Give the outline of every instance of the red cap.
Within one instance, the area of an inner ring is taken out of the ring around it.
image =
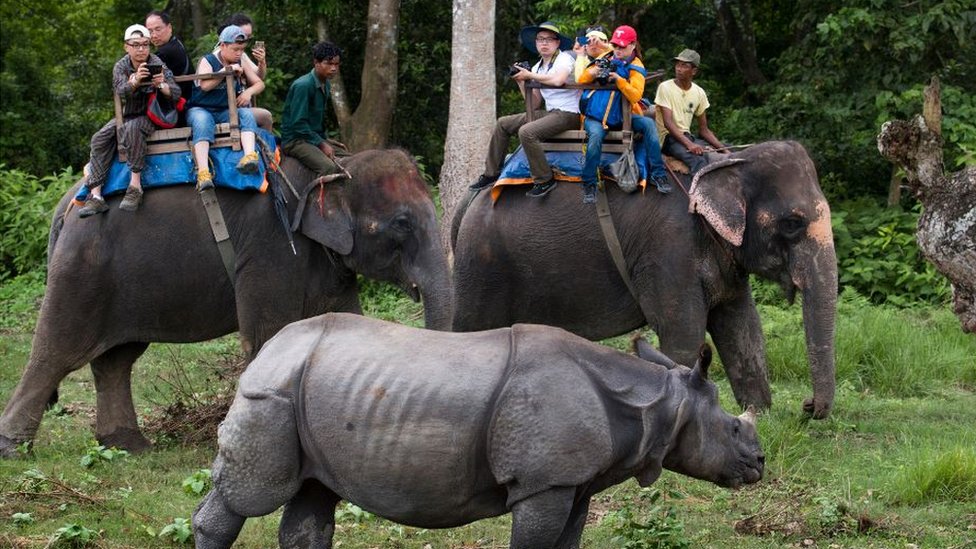
[[[634,28],[627,25],[623,25],[615,29],[610,40],[611,44],[618,45],[622,47],[626,47],[637,40],[637,34]]]

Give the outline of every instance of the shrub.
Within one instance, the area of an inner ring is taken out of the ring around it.
[[[40,178],[19,170],[8,170],[0,163],[0,281],[16,275],[43,268],[46,263],[47,240],[53,212],[61,196],[68,190],[78,177],[69,167],[59,173]]]
[[[643,521],[638,518],[632,506],[626,504],[620,509],[607,514],[605,520],[610,524],[613,534],[612,542],[614,546],[624,549],[686,549],[691,545],[684,533],[684,525],[680,520],[676,519],[674,509],[669,505],[657,503],[661,496],[660,491],[652,488],[646,488],[641,491],[642,504],[650,504],[651,508],[643,513],[647,518]]]
[[[904,306],[919,302],[934,304],[946,303],[950,295],[949,282],[919,253],[915,235],[921,205],[917,205],[910,211],[884,207],[870,200],[862,200],[845,204],[833,213],[832,220],[839,271],[839,281],[842,287],[852,287],[878,305],[883,303]]]

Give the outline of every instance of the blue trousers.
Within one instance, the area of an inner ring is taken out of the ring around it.
[[[229,123],[229,109],[213,112],[201,107],[191,107],[187,113],[187,122],[192,130],[192,140],[194,144],[201,141],[207,141],[212,144],[215,140],[215,125],[219,123]],[[256,132],[257,126],[253,114],[249,108],[237,108],[240,130],[244,132]]]
[[[642,138],[639,142],[635,142],[635,159],[639,167],[642,179],[646,179],[649,171],[651,176],[665,178],[666,173],[655,123],[652,119],[642,116],[634,116],[631,121],[635,134],[642,134]],[[587,135],[587,145],[582,173],[582,179],[585,184],[596,184],[598,179],[597,174],[602,154],[602,146],[605,135],[608,130],[604,128],[602,122],[592,118],[586,117],[584,121],[584,129]]]

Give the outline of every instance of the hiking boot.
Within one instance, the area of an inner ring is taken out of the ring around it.
[[[237,171],[243,174],[255,174],[259,172],[259,160],[257,152],[253,151],[252,152],[245,154],[236,165]]]
[[[197,182],[196,187],[198,191],[202,191],[214,188],[212,176],[209,171],[199,171],[197,177]]]
[[[667,180],[666,176],[650,176],[651,181],[659,192],[663,194],[667,194],[673,191],[673,187]]]
[[[107,211],[109,208],[104,198],[97,196],[89,195],[83,207],[79,209],[79,217],[84,218]]]
[[[497,176],[493,177],[482,174],[475,183],[469,186],[469,189],[474,190],[479,190],[489,186],[493,184],[497,180]]]
[[[585,204],[594,204],[596,201],[597,188],[596,184],[588,183],[584,183],[583,188],[583,197],[582,202]]]
[[[534,198],[540,198],[550,193],[557,184],[554,178],[542,184],[534,184],[532,188],[526,194],[526,196]]]
[[[130,186],[127,189],[123,199],[118,208],[125,211],[136,211],[141,203],[143,195],[143,190],[139,187]]]

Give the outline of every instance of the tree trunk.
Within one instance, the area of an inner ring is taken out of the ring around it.
[[[976,333],[976,167],[970,166],[948,176],[944,173],[941,128],[941,103],[939,78],[933,77],[931,83],[925,90],[924,114],[909,121],[889,121],[884,124],[878,137],[878,147],[882,155],[905,170],[907,187],[924,206],[916,234],[921,252],[952,284],[954,311],[959,318],[964,332]]]
[[[400,0],[369,0],[366,41],[368,45],[362,72],[362,92],[358,106],[352,111],[340,74],[332,82],[332,100],[337,116],[343,143],[353,152],[386,147],[392,125],[392,118],[396,108],[398,61],[397,41]],[[327,26],[323,17],[319,16],[316,24],[320,39],[327,39]]]
[[[766,79],[759,68],[755,43],[755,37],[752,23],[750,6],[748,0],[738,0],[738,19],[732,7],[730,0],[715,0],[714,4],[717,12],[719,22],[733,55],[734,60],[747,85],[751,87],[756,87],[766,83]]]
[[[494,70],[495,0],[454,0],[453,9],[451,82],[449,106],[449,118],[445,143],[445,151],[439,185],[443,213],[442,222],[442,237],[452,262],[453,256],[450,252],[451,221],[458,204],[467,192],[467,188],[483,171],[490,138],[496,120],[495,97],[496,86]]]
[[[191,0],[191,15],[193,23],[193,37],[196,41],[209,31],[208,30],[205,20],[205,13],[201,4],[201,0]]]
[[[370,0],[367,25],[367,47],[362,74],[362,95],[359,103],[343,131],[344,141],[352,152],[384,147],[388,140],[396,105],[398,66],[397,34],[400,0]]]

